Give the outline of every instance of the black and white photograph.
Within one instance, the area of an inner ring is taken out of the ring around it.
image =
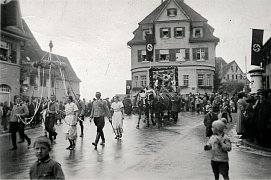
[[[271,178],[271,0],[1,0],[0,109],[0,179],[80,179],[107,180],[115,179],[136,180],[165,180],[169,179],[184,180],[230,180],[267,180]]]

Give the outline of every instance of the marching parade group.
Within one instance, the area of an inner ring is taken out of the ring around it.
[[[71,150],[75,148],[75,143],[77,136],[77,124],[79,124],[81,132],[80,137],[84,137],[84,118],[87,116],[97,127],[97,132],[95,141],[92,143],[96,148],[100,138],[102,139],[101,145],[105,144],[105,140],[103,132],[103,128],[105,124],[104,117],[107,117],[112,125],[114,131],[116,135],[116,139],[122,138],[124,113],[124,104],[120,101],[118,96],[114,96],[111,103],[108,98],[106,99],[101,99],[101,93],[97,92],[94,99],[86,104],[85,99],[81,100],[79,94],[75,95],[75,97],[71,96],[67,96],[64,104],[61,100],[60,104],[55,100],[55,96],[51,94],[50,100],[42,100],[37,110],[35,107],[38,102],[32,101],[34,102],[23,101],[21,97],[17,96],[14,105],[8,106],[8,103],[1,104],[0,113],[1,123],[3,127],[3,132],[8,131],[8,122],[9,124],[9,131],[11,134],[11,138],[13,147],[9,150],[16,150],[17,148],[17,132],[19,132],[20,141],[18,143],[22,143],[26,140],[29,147],[31,144],[31,139],[23,132],[26,125],[34,126],[41,123],[43,127],[45,135],[44,136],[49,138],[50,142],[53,143],[58,134],[54,126],[58,123],[63,124],[63,131],[66,135],[66,139],[71,143],[67,149]],[[30,120],[29,122],[25,121],[26,119]]]

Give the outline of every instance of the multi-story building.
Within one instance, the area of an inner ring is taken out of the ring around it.
[[[140,22],[138,28],[133,32],[134,38],[127,43],[131,48],[131,64],[132,86],[132,95],[140,88],[146,86],[150,83],[149,71],[150,67],[154,67],[177,68],[177,89],[181,94],[196,93],[210,93],[213,89],[213,83],[215,67],[216,46],[219,41],[219,39],[213,35],[214,29],[208,24],[206,19],[199,14],[181,0],[167,0],[163,2],[152,12]],[[146,59],[146,39],[145,35],[149,33],[154,35],[154,51],[153,62],[149,63]]]
[[[48,52],[42,51],[26,23],[21,17],[19,2],[15,0],[3,1],[3,5],[1,2],[1,42],[0,65],[0,103],[7,101],[8,102],[13,102],[15,96],[21,95],[26,98],[37,97],[48,97],[49,81],[49,73],[48,69],[45,69],[45,75],[39,79],[37,68],[32,66],[34,62],[42,59],[48,59]],[[79,93],[80,80],[76,75],[68,59],[65,57],[54,54],[52,54],[52,61],[60,61],[66,64],[63,70],[65,73],[65,85],[72,96],[74,91],[74,93]],[[51,73],[52,77],[51,86],[51,94],[55,94],[59,100],[63,100],[65,97],[65,90],[63,80],[58,69],[53,69]],[[37,83],[44,87],[43,90],[43,94],[37,92],[41,89]]]
[[[217,57],[216,60],[216,69],[219,73],[218,72],[220,80],[221,78],[221,83],[229,82],[230,81],[234,81],[246,84],[247,83],[249,83],[249,81],[246,76],[246,72],[245,74],[238,65],[235,60],[231,61],[230,63],[226,63],[224,59],[220,57]]]
[[[20,80],[21,58],[21,53],[22,47],[30,39],[25,32],[22,22],[19,4],[16,0],[11,1],[6,3],[1,1],[1,44],[0,51],[1,49],[0,56],[0,102],[6,102],[4,101],[10,102],[14,100],[14,96],[19,95],[21,86],[20,85]]]

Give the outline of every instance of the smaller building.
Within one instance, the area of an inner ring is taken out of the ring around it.
[[[216,57],[216,71],[218,71],[219,77],[221,79],[221,83],[229,82],[230,81],[234,81],[246,84],[250,83],[246,76],[246,73],[244,73],[236,62],[235,60],[231,61],[230,63],[226,63],[224,59],[221,57]]]

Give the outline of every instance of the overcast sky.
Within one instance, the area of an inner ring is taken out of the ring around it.
[[[111,97],[116,94],[121,94],[125,93],[126,80],[131,79],[131,54],[130,50],[127,46],[127,42],[133,38],[132,32],[138,27],[138,23],[158,6],[162,0],[64,0],[20,0],[22,15],[43,50],[49,51],[49,41],[52,40],[54,44],[53,53],[68,57],[77,75],[81,80],[81,96],[91,100],[97,91],[101,91],[104,98]],[[245,73],[245,55],[247,58],[247,70],[254,68],[250,64],[250,48],[251,44],[252,28],[264,29],[264,42],[271,36],[271,0],[184,0],[188,5],[207,19],[209,24],[215,29],[214,35],[221,39],[216,49],[216,56],[224,58],[226,62],[236,61]]]

